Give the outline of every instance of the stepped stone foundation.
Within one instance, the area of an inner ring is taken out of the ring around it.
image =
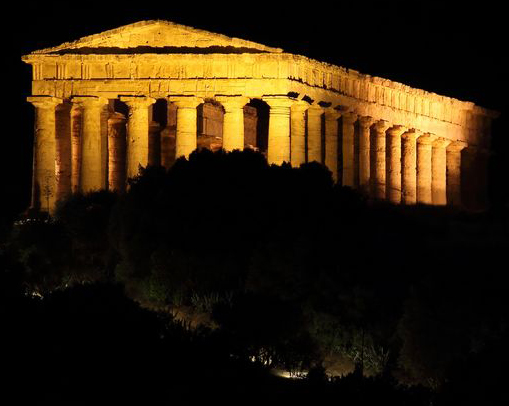
[[[395,204],[450,205],[480,210],[486,203],[486,168],[492,120],[499,114],[468,102],[435,94],[381,78],[287,53],[280,49],[164,21],[142,21],[54,47],[33,52],[21,58],[33,67],[32,95],[27,100],[35,106],[35,128],[32,207],[52,212],[56,202],[72,192],[106,189],[124,192],[128,178],[138,175],[140,166],[159,165],[169,168],[177,158],[189,156],[196,148],[233,150],[251,148],[261,151],[271,164],[289,163],[294,167],[314,160],[327,166],[336,182],[360,190],[372,199],[387,200]],[[163,103],[167,112],[162,120],[155,112],[155,104]]]

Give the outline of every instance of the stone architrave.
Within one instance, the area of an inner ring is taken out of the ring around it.
[[[388,200],[392,203],[397,204],[401,204],[401,135],[405,132],[406,128],[400,125],[396,125],[387,130],[386,163],[387,161],[386,170],[386,176],[387,182],[386,195]]]
[[[371,154],[370,152],[371,168],[372,196],[376,199],[381,200],[385,199],[386,195],[386,131],[390,126],[389,122],[385,120],[379,120],[372,126],[373,130],[370,142]]]
[[[106,189],[107,187],[107,117],[104,113],[108,114],[108,99],[100,97],[87,96],[85,97],[73,97],[72,101],[81,105],[82,111],[82,126],[81,149],[80,190],[84,193]]]
[[[341,114],[338,110],[329,107],[325,111],[325,166],[331,171],[334,182],[338,182],[338,151],[339,125],[338,120],[341,116]]]
[[[109,190],[112,191],[124,192],[126,184],[126,117],[122,114],[117,112],[112,114],[111,114],[108,120],[108,153],[109,157],[108,168],[108,176]]]
[[[140,167],[147,167],[149,160],[149,132],[151,119],[150,108],[156,101],[156,99],[149,97],[127,96],[123,96],[119,99],[129,107],[129,114],[127,123],[126,140],[126,157],[127,177],[128,179],[136,177],[139,173]]]
[[[456,141],[451,143],[446,149],[447,196],[447,205],[458,207],[460,207],[462,203],[461,196],[461,151],[468,146],[465,142]]]
[[[342,182],[343,186],[355,187],[355,142],[354,138],[355,132],[354,124],[357,119],[357,115],[350,112],[342,113],[342,160],[343,158],[342,167]]]
[[[316,104],[312,104],[307,110],[307,158],[307,162],[311,162],[315,161],[322,164],[322,117],[324,113],[324,108]]]
[[[447,173],[446,168],[446,148],[450,143],[450,141],[442,138],[435,140],[432,144],[432,205],[447,205],[447,184],[446,177]]]
[[[432,205],[432,144],[435,138],[432,134],[427,133],[420,136],[417,140],[417,202],[423,204]]]
[[[418,130],[412,129],[402,134],[402,203],[408,205],[412,205],[417,203],[417,139],[421,133]]]
[[[176,123],[176,138],[175,157],[178,158],[183,157],[188,158],[191,153],[197,148],[197,107],[204,101],[201,98],[189,96],[170,96],[169,100],[177,106]]]
[[[262,98],[270,106],[269,117],[268,144],[267,159],[269,164],[275,164],[280,165],[284,162],[290,162],[290,109],[295,100],[286,96],[267,96]]]
[[[291,105],[291,129],[290,133],[291,141],[291,149],[290,158],[292,167],[297,167],[306,162],[306,112],[310,105],[305,101],[297,101]]]
[[[362,192],[366,194],[370,194],[370,128],[373,123],[373,118],[368,116],[364,116],[359,118],[359,159],[358,157],[359,165],[359,187]]]
[[[35,109],[34,157],[33,170],[32,199],[31,207],[52,213],[56,200],[56,170],[55,166],[56,156],[56,107],[64,100],[54,97],[36,96],[34,97],[28,97],[27,101],[34,105]]]
[[[244,150],[244,106],[249,102],[249,98],[240,96],[216,96],[215,100],[221,103],[225,111],[223,119],[223,148],[225,151]]]

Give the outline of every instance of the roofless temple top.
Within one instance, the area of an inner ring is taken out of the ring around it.
[[[475,105],[341,67],[323,63],[249,41],[228,37],[165,21],[142,21],[54,47],[33,52],[21,58],[33,67],[32,96],[28,98],[36,110],[32,206],[52,212],[56,201],[72,192],[105,189],[124,191],[127,178],[136,176],[140,165],[161,164],[168,168],[177,157],[187,156],[198,147],[222,148],[228,151],[248,147],[264,151],[270,164],[288,162],[295,166],[314,160],[325,164],[338,182],[361,190],[374,199],[387,199],[396,204],[460,205],[475,209],[483,205],[491,122],[498,114]]]

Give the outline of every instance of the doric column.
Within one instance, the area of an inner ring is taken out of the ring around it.
[[[347,113],[343,113],[342,118],[342,186],[355,187],[355,146],[354,135],[355,131],[354,124],[357,119],[357,115],[353,113],[349,112]]]
[[[397,204],[401,203],[401,137],[406,130],[406,128],[400,125],[396,125],[387,130],[386,167],[386,175],[387,181],[386,198],[392,203]]]
[[[161,132],[161,144],[160,148],[161,152],[161,165],[167,169],[169,169],[175,159],[176,124],[177,108],[175,104],[168,101],[168,107],[167,126]]]
[[[417,202],[423,204],[432,204],[432,144],[434,137],[430,134],[424,134],[417,139]]]
[[[42,211],[53,212],[56,200],[56,172],[55,168],[56,146],[56,106],[60,104],[63,100],[55,97],[33,96],[35,97],[28,97],[27,101],[33,104],[35,108],[35,121],[33,165],[32,202],[31,206]]]
[[[386,131],[390,126],[389,122],[385,120],[378,120],[373,126],[373,131],[370,143],[371,151],[370,156],[371,166],[372,197],[382,200],[386,198],[386,150]]]
[[[71,112],[71,152],[72,156],[71,161],[72,172],[71,177],[71,184],[72,192],[75,193],[79,192],[79,185],[81,161],[81,136],[82,130],[82,109],[80,105],[73,102]]]
[[[151,120],[150,107],[155,103],[156,99],[149,97],[127,96],[123,96],[119,99],[129,107],[129,115],[127,123],[126,146],[127,151],[126,155],[127,159],[126,165],[127,171],[127,178],[135,178],[139,173],[139,167],[147,167],[149,158],[149,125]]]
[[[113,191],[124,192],[126,184],[126,117],[122,114],[117,112],[112,114],[111,114],[108,120],[108,153],[109,157],[108,166],[108,176],[109,190]]]
[[[267,159],[269,164],[275,164],[280,165],[284,162],[290,162],[290,109],[295,100],[286,96],[269,96],[262,99],[270,106],[269,119],[268,144]]]
[[[71,194],[72,157],[71,146],[71,103],[65,102],[56,106],[56,164],[56,201],[62,200]]]
[[[216,96],[215,99],[221,103],[225,111],[223,118],[223,143],[222,147],[225,151],[244,150],[244,106],[249,102],[249,98],[241,96]]]
[[[177,113],[176,117],[177,121],[176,126],[176,147],[175,158],[177,159],[183,156],[187,158],[197,147],[197,107],[204,101],[200,98],[191,96],[171,96],[170,101],[174,103],[177,108]]]
[[[80,191],[85,193],[108,188],[107,187],[107,118],[108,100],[100,97],[86,96],[88,97],[74,97],[73,102],[79,103],[82,108],[81,166],[80,171]]]
[[[447,196],[446,191],[447,187],[446,176],[446,148],[450,143],[450,141],[445,139],[438,139],[432,142],[432,205],[446,205],[447,201]]]
[[[468,146],[466,143],[458,141],[450,143],[446,150],[447,182],[447,204],[453,206],[459,207],[461,204],[461,151]]]
[[[322,117],[324,110],[321,106],[314,104],[309,107],[307,111],[307,136],[308,134],[307,143],[307,162],[311,162],[315,161],[322,164]]]
[[[417,147],[416,143],[417,139],[420,134],[418,130],[412,129],[402,134],[402,203],[408,205],[417,204]]]
[[[297,101],[291,105],[291,151],[290,158],[292,167],[297,167],[306,162],[306,112],[309,107],[309,103],[302,101]]]
[[[369,185],[370,183],[370,128],[373,123],[373,119],[369,116],[359,117],[359,187],[362,192],[369,195],[370,189]]]
[[[338,130],[338,120],[341,116],[341,112],[330,107],[325,110],[325,164],[332,173],[332,175],[334,182],[338,182],[338,137],[339,139]]]
[[[148,165],[153,166],[157,166],[161,165],[161,126],[158,122],[154,121],[150,121],[149,126],[148,151]]]

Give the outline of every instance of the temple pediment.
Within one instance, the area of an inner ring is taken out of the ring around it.
[[[154,20],[152,21],[143,21],[106,31],[95,35],[87,36],[72,42],[68,42],[55,47],[35,51],[31,54],[132,54],[155,53],[281,53],[282,49],[268,47],[264,45],[245,40],[230,37],[166,21]]]

